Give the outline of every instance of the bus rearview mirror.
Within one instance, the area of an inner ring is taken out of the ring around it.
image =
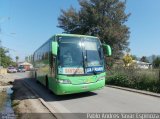
[[[52,43],[52,51],[53,55],[55,55],[56,57],[58,50],[58,43],[54,41]]]
[[[107,56],[111,56],[112,55],[112,51],[110,46],[106,44],[103,44],[103,46]]]

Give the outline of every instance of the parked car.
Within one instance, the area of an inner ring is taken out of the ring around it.
[[[18,72],[25,72],[27,70],[23,67],[25,66],[20,66],[17,68]]]
[[[17,71],[15,67],[8,67],[7,72],[10,73],[16,73]]]

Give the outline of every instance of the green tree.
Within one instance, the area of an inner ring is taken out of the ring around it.
[[[130,65],[132,62],[132,57],[128,54],[123,57],[123,61],[126,67]]]
[[[153,64],[153,62],[156,58],[156,55],[152,55],[151,57],[152,61]]]
[[[19,57],[17,56],[14,58],[16,59],[16,63],[18,63]]]
[[[99,37],[103,43],[110,44],[113,50],[113,56],[114,58],[118,58],[123,55],[123,51],[129,49],[128,46],[129,42],[128,42],[130,31],[129,33],[129,29],[126,25],[125,22],[127,21],[130,14],[126,14],[125,11],[126,5],[126,1],[114,0],[79,0],[80,8],[80,10],[78,11],[72,7],[65,11],[66,10],[61,10],[61,14],[58,19],[59,23],[58,27],[62,28],[66,33],[81,34],[91,35],[95,35]]]
[[[140,61],[149,63],[149,62],[146,56],[142,56],[142,59],[141,57]]]
[[[17,56],[15,57],[16,61],[16,65],[18,66],[19,57]]]
[[[12,57],[10,57],[6,55],[9,51],[4,49],[5,48],[0,48],[0,61],[2,66],[4,67],[8,67],[9,65],[13,65],[14,63],[11,58]]]
[[[133,61],[134,60],[138,60],[137,56],[135,55],[131,55]]]
[[[154,68],[160,68],[160,57],[156,57],[153,61],[153,63],[152,63]]]

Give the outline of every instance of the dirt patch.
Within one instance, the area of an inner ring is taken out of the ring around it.
[[[36,119],[45,119],[43,118],[49,119],[53,119],[55,118],[49,111],[40,101],[29,89],[25,86],[23,80],[21,79],[17,80],[15,80],[13,84],[13,88],[11,89],[13,89],[12,100],[12,106],[15,112],[16,116],[19,116],[17,117],[21,119],[25,118],[32,119],[38,118]]]
[[[0,86],[7,86],[9,84],[2,81],[0,81]]]
[[[14,80],[10,75],[0,75],[0,86],[3,86],[12,85],[12,84]]]

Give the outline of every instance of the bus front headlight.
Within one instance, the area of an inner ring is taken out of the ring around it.
[[[61,79],[56,81],[59,83],[64,84],[71,84],[71,81],[69,80],[64,79],[64,80]]]
[[[97,81],[104,80],[105,78],[105,76],[102,76],[98,78]]]

